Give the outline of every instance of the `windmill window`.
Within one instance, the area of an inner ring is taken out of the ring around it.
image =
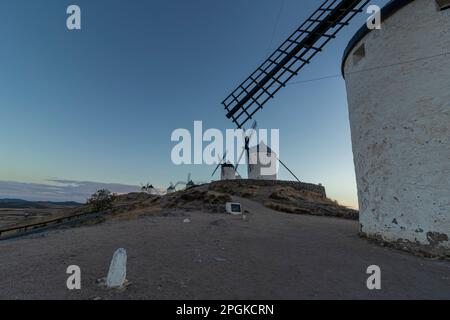
[[[448,9],[450,9],[450,0],[436,0],[436,2],[438,6],[438,8],[442,11]]]
[[[356,64],[363,59],[366,55],[365,45],[363,44],[357,49],[356,49],[353,55],[353,59],[355,65]]]

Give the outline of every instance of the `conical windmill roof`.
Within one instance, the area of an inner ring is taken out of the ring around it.
[[[271,154],[273,152],[272,149],[263,142],[259,142],[261,143],[257,145],[250,148],[249,147],[249,152],[252,153],[259,153],[265,151],[267,151],[268,154]]]

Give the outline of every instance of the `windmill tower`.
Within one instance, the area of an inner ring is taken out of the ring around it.
[[[191,173],[189,173],[187,179],[186,185],[186,189],[196,186],[196,184],[194,182],[191,178]]]
[[[236,180],[238,176],[236,175],[235,166],[228,162],[226,163],[221,164],[221,180]]]
[[[145,185],[141,184],[141,191],[145,193],[155,195],[155,194],[159,194],[159,191],[155,189],[155,188],[152,184],[148,183]]]
[[[251,147],[250,146],[251,139],[253,136],[257,127],[257,122],[254,121],[249,135],[246,134],[244,129],[244,147],[241,153],[236,166],[236,171],[245,153],[246,156],[247,172],[248,179],[255,180],[277,180],[277,167],[278,159],[276,154],[263,142]]]
[[[256,121],[254,121],[250,135],[246,135],[244,129],[244,147],[241,153],[235,168],[236,172],[245,153],[246,156],[247,172],[248,179],[263,180],[277,180],[278,166],[278,162],[299,182],[301,182],[293,172],[279,159],[278,155],[274,152],[262,141],[258,144],[250,148],[250,142],[256,129],[257,125]]]
[[[235,180],[241,177],[237,174],[237,172],[235,166],[229,162],[225,162],[227,153],[226,151],[224,155],[222,158],[219,158],[219,163],[215,169],[212,174],[212,178],[214,176],[220,166],[221,170],[221,176],[220,180],[224,181],[225,180]]]
[[[174,185],[171,181],[170,184],[166,191],[167,194],[176,192],[176,187],[178,186]]]
[[[382,30],[370,30],[363,26],[350,41],[344,55],[342,69],[346,83],[349,113],[359,204],[360,232],[370,238],[381,239],[394,243],[409,243],[425,252],[450,255],[450,150],[449,146],[450,100],[449,92],[450,84],[450,57],[448,53],[450,46],[450,0],[392,0],[382,10]],[[387,68],[379,68],[393,63],[397,65]],[[399,25],[408,27],[398,29]]]
[[[248,166],[247,164],[248,172],[248,179],[257,180],[277,180],[277,171],[278,171],[276,166],[278,162],[277,154],[268,147],[264,142],[260,142],[259,144],[248,149]]]

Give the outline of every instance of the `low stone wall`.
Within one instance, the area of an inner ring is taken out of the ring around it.
[[[263,186],[261,187],[268,186],[266,187],[275,186],[290,187],[299,191],[306,191],[313,192],[325,198],[326,196],[326,192],[325,187],[319,185],[307,183],[301,183],[294,181],[270,180],[256,180],[240,179],[242,180],[237,180],[215,181],[210,184],[220,184],[226,183],[239,185],[244,186]]]

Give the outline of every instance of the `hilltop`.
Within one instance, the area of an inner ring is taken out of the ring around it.
[[[267,182],[247,180],[235,180],[233,181],[219,181],[160,196],[143,193],[133,193],[117,196],[113,203],[112,209],[105,214],[104,218],[131,218],[146,215],[172,212],[185,212],[198,211],[213,214],[225,213],[225,203],[244,199],[261,204],[268,208],[280,212],[294,214],[304,214],[318,216],[326,216],[357,220],[359,212],[340,205],[335,201],[328,199],[323,192],[316,191],[312,188],[306,188],[296,183],[279,181]],[[92,209],[88,204],[75,209],[76,213],[85,212]],[[243,209],[248,211],[244,204]]]
[[[155,195],[147,193],[131,193],[115,196],[110,209],[92,218],[86,219],[72,225],[95,224],[110,220],[120,219],[124,220],[137,218],[150,215],[183,215],[195,211],[207,214],[225,214],[225,203],[230,202],[243,202],[260,204],[269,209],[283,213],[304,215],[325,216],[356,220],[358,219],[358,212],[340,205],[326,197],[325,190],[323,186],[286,181],[236,180],[232,181],[218,181],[163,195]],[[91,213],[95,211],[92,205],[73,202],[33,202],[15,199],[0,200],[0,227],[23,226],[32,223],[39,223],[71,216]],[[248,206],[243,205],[244,213],[250,213]]]

